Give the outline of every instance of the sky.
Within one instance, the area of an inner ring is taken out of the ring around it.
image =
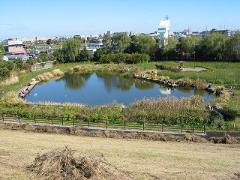
[[[235,30],[240,28],[240,0],[0,0],[0,39],[18,37],[45,36],[61,36],[78,34],[83,35],[87,35],[91,34],[96,35],[105,32],[109,30],[115,32],[125,31],[130,32],[138,32],[149,33],[157,30],[160,20],[167,16],[171,19],[171,29],[174,31],[181,31],[190,27],[193,31],[197,31],[215,28],[220,29],[226,28]]]

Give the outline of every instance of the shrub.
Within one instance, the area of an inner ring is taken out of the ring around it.
[[[219,110],[220,113],[222,114],[225,121],[231,121],[235,120],[237,115],[237,111],[232,109],[228,107],[224,107],[224,108]]]
[[[179,72],[182,70],[176,67],[168,66],[161,64],[156,64],[156,68],[160,70],[166,70],[174,72]]]
[[[109,53],[111,54],[106,54],[101,56],[100,61],[102,63],[123,63],[134,64],[139,63],[148,62],[150,59],[149,55],[145,54],[135,54],[119,53],[115,53],[117,54]]]

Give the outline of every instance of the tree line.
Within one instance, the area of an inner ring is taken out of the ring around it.
[[[203,37],[199,36],[187,36],[189,37],[179,39],[172,37],[168,38],[168,43],[164,46],[160,48],[158,40],[143,34],[137,35],[129,35],[126,33],[116,33],[112,36],[107,34],[103,35],[103,46],[93,54],[89,53],[84,46],[82,38],[73,38],[69,39],[63,44],[62,48],[54,52],[54,55],[58,62],[65,63],[70,62],[93,61],[103,63],[111,63],[109,62],[118,63],[135,63],[146,62],[150,60],[154,61],[169,60],[183,60],[222,61],[233,61],[240,62],[240,32],[231,37],[217,32],[212,32],[208,35]]]

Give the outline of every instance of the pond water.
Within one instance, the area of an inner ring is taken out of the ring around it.
[[[52,80],[46,83],[42,83],[36,86],[26,98],[27,102],[46,102],[69,103],[77,103],[91,105],[100,105],[114,103],[119,103],[127,105],[137,100],[145,98],[165,97],[169,96],[182,97],[190,97],[194,95],[199,95],[203,97],[206,103],[207,102],[211,101],[215,96],[205,91],[199,91],[192,89],[186,89],[182,88],[170,89],[158,84],[137,79],[123,77],[119,75],[115,74],[97,73],[92,73],[90,74],[81,75],[79,74],[67,74],[60,79],[56,80]]]

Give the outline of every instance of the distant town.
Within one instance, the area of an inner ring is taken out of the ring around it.
[[[96,35],[75,35],[71,37],[64,36],[60,37],[54,36],[45,36],[27,37],[21,38],[11,37],[2,41],[4,47],[5,53],[2,59],[6,61],[11,60],[25,60],[37,58],[41,53],[53,54],[54,50],[61,48],[63,42],[64,42],[69,38],[80,38],[84,43],[84,47],[90,54],[94,54],[97,50],[103,46],[103,36],[108,35],[112,36],[121,32],[114,32],[108,31],[104,34]],[[173,32],[170,27],[171,27],[171,23],[170,19],[166,18],[161,20],[159,25],[156,31],[147,34],[141,33],[127,32],[123,32],[130,36],[137,35],[143,35],[151,37],[156,40],[160,41],[160,45],[166,45],[168,38],[173,37],[177,39],[185,38],[191,36],[196,36],[203,37],[208,35],[214,32],[226,35],[230,37],[235,35],[235,34],[240,32],[239,30],[219,29],[214,29],[202,31],[200,32],[196,31],[192,31],[191,28],[187,28],[180,32]]]

